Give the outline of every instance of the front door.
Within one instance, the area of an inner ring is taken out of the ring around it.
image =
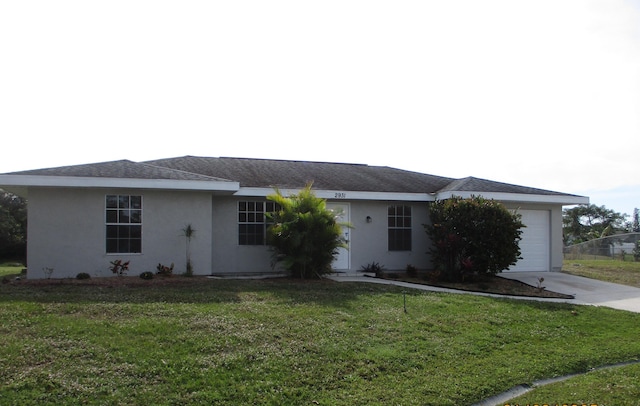
[[[327,203],[327,209],[333,211],[337,216],[337,221],[341,223],[349,223],[349,219],[350,207],[348,203]],[[335,270],[348,270],[350,265],[349,250],[344,248],[339,248],[338,253],[335,257],[332,267]],[[343,236],[347,242],[347,245],[350,246],[350,228],[346,227],[342,227]]]

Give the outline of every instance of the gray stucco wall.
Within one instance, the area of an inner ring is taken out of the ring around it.
[[[551,212],[550,218],[551,224],[551,233],[550,240],[551,248],[551,271],[558,272],[562,270],[564,256],[563,255],[563,249],[564,245],[562,223],[563,225],[562,212],[562,206],[556,205],[549,208]]]
[[[428,207],[425,202],[352,201],[350,205],[351,209],[351,222],[354,227],[351,231],[351,246],[350,250],[351,270],[356,271],[369,264],[376,262],[388,270],[405,270],[409,264],[421,269],[426,269],[430,267],[430,258],[428,254],[429,241],[422,225],[428,222]],[[412,206],[412,251],[388,251],[388,206],[394,204]],[[371,223],[366,222],[367,216],[371,217]]]
[[[109,269],[109,262],[116,259],[130,261],[129,275],[136,276],[145,271],[155,272],[158,262],[167,265],[175,263],[174,273],[184,273],[186,242],[180,231],[189,223],[196,229],[196,235],[191,244],[192,261],[196,275],[225,274],[251,274],[272,272],[270,253],[267,246],[242,246],[238,244],[238,200],[263,200],[265,199],[213,195],[208,192],[112,189],[58,188],[30,188],[28,199],[28,278],[44,278],[43,266],[54,268],[53,278],[75,277],[79,272],[86,272],[93,276],[113,276]],[[406,202],[350,200],[335,200],[349,205],[349,219],[351,223],[349,259],[350,271],[354,272],[369,264],[376,262],[388,270],[404,270],[409,264],[421,269],[429,269],[431,265],[428,252],[430,243],[423,227],[428,221],[428,204],[424,202]],[[143,195],[143,246],[141,254],[105,254],[105,198],[107,194]],[[387,211],[390,204],[403,204],[412,206],[412,251],[389,251],[387,237],[388,230]],[[550,267],[554,272],[562,268],[562,209],[561,205],[533,204],[510,204],[506,207],[533,210],[548,210],[550,214]],[[371,216],[371,223],[366,221],[367,216]]]
[[[266,246],[254,246],[238,245],[238,204],[239,200],[252,201],[265,201],[265,198],[252,198],[224,197],[216,196],[213,200],[212,208],[213,218],[212,273],[217,275],[226,274],[252,274],[273,272],[271,265],[271,255]]]
[[[349,255],[350,271],[354,272],[371,263],[378,263],[388,270],[404,270],[409,264],[421,269],[432,269],[429,252],[431,244],[422,224],[430,223],[428,212],[428,203],[422,202],[371,201],[357,200],[329,200],[329,202],[348,203],[350,212],[349,219],[353,227],[350,231],[350,244]],[[246,274],[272,272],[270,265],[270,254],[266,246],[238,246],[237,205],[239,200],[264,200],[259,198],[213,197],[213,250],[212,269],[214,274],[230,274],[235,273]],[[389,251],[387,237],[388,230],[387,211],[390,204],[403,204],[412,206],[412,251]],[[562,206],[545,204],[523,204],[509,203],[505,205],[510,209],[541,210],[550,211],[550,234],[549,239],[550,261],[550,270],[559,271],[562,266]],[[367,224],[366,217],[371,216],[372,221]]]
[[[28,199],[29,220],[28,225],[28,252],[27,256],[28,278],[44,278],[43,267],[54,268],[53,278],[75,277],[79,272],[85,272],[94,277],[114,275],[109,270],[109,262],[118,259],[131,262],[129,274],[134,276],[146,271],[155,272],[158,262],[167,265],[175,263],[174,273],[185,272],[186,254],[186,242],[180,230],[190,223],[196,230],[196,235],[191,244],[192,259],[195,274],[209,275],[211,268],[211,195],[207,193],[156,191],[59,188],[30,188]],[[105,198],[106,194],[130,194],[143,196],[143,242],[141,254],[106,254],[105,241]]]
[[[430,261],[427,253],[429,244],[427,236],[422,225],[428,221],[427,203],[407,202],[389,202],[353,201],[339,200],[338,203],[348,203],[350,208],[350,221],[353,227],[350,231],[350,270],[354,272],[371,263],[377,262],[388,270],[404,270],[408,264],[424,269],[430,267]],[[271,267],[271,254],[266,246],[242,246],[238,244],[238,225],[237,220],[238,200],[265,200],[260,198],[213,197],[213,231],[212,270],[214,274],[220,275],[237,273],[242,274],[268,273],[273,271]],[[387,209],[390,204],[403,204],[412,206],[412,251],[401,251],[393,252],[388,250],[387,231]],[[373,219],[371,223],[366,222],[367,215]]]

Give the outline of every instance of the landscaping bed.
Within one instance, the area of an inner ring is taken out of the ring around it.
[[[427,274],[415,276],[410,276],[405,272],[388,273],[383,273],[381,277],[385,279],[399,280],[404,282],[420,284],[445,288],[502,295],[515,296],[522,296],[548,298],[573,299],[575,296],[547,290],[543,287],[532,286],[523,282],[498,276],[489,275],[475,278],[471,280],[463,282],[453,282],[439,281]]]
[[[427,275],[411,276],[404,272],[386,272],[379,275],[380,278],[405,282],[473,292],[478,292],[511,296],[520,296],[550,298],[573,299],[572,295],[555,292],[534,286],[515,280],[492,275],[480,277],[462,283],[439,281],[435,281]],[[166,276],[156,276],[149,281],[136,276],[124,276],[98,277],[80,280],[75,278],[55,279],[28,279],[24,278],[14,279],[19,275],[13,275],[5,278],[5,283],[26,283],[36,285],[67,285],[100,286],[105,287],[128,286],[136,287],[174,285],[200,283],[206,276],[185,277],[180,275]]]

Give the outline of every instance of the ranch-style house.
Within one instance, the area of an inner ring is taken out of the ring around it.
[[[295,193],[311,182],[316,196],[326,199],[328,208],[340,211],[343,220],[354,227],[343,229],[349,246],[337,255],[332,267],[338,272],[354,273],[368,264],[376,262],[389,270],[404,269],[409,265],[422,269],[430,269],[429,240],[422,224],[429,223],[428,206],[430,202],[455,196],[468,197],[475,195],[502,202],[508,209],[517,209],[526,225],[521,243],[522,258],[509,271],[559,271],[562,265],[562,205],[588,204],[586,197],[470,177],[455,179],[385,167],[354,164],[239,158],[185,156],[144,162],[134,162],[127,160],[24,171],[0,174],[0,188],[24,197],[28,203],[28,225],[27,258],[28,278],[44,278],[44,268],[53,269],[52,278],[67,278],[85,272],[93,277],[111,276],[110,263],[118,259],[129,262],[129,275],[138,275],[145,271],[155,271],[158,264],[175,264],[174,273],[185,272],[186,241],[182,231],[188,224],[196,231],[189,245],[194,275],[242,276],[273,273],[270,254],[265,242],[267,220],[264,214],[273,208],[267,198],[277,187],[284,195]]]

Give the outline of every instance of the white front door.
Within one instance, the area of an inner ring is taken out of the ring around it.
[[[327,208],[337,214],[337,221],[341,223],[349,223],[350,207],[348,203],[331,203],[327,202]],[[339,252],[335,257],[332,267],[335,270],[348,270],[350,265],[349,250],[344,248],[339,248]],[[350,246],[350,228],[346,227],[342,227],[343,236],[347,242],[347,245]]]

